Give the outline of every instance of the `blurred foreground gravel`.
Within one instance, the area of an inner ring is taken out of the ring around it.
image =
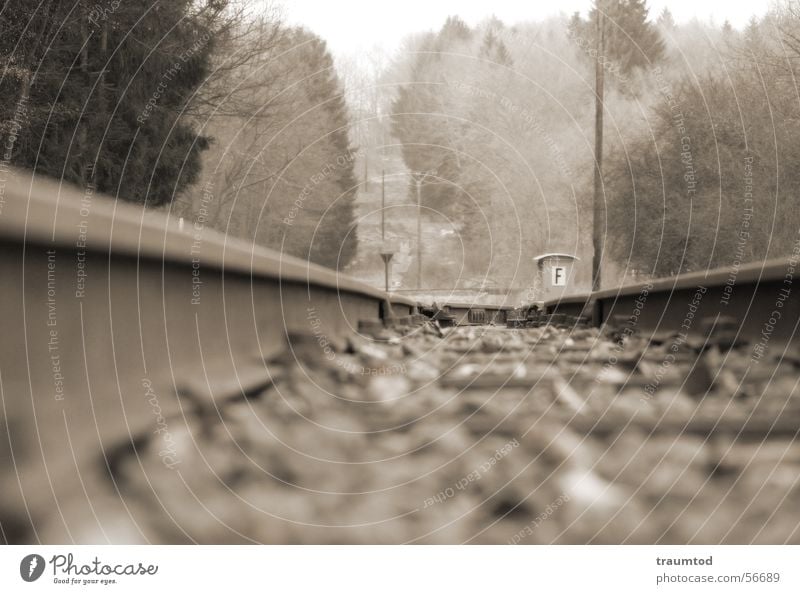
[[[292,336],[282,356],[254,363],[257,389],[248,391],[234,377],[210,382],[181,388],[195,404],[186,431],[173,431],[168,454],[158,433],[141,436],[136,445],[109,452],[112,484],[143,523],[116,527],[117,539],[157,543],[523,543],[800,543],[800,449],[795,439],[800,411],[797,351],[773,348],[780,358],[753,360],[749,345],[723,340],[688,340],[676,335],[643,336],[604,329],[542,327],[515,329],[479,326],[440,330],[430,322],[418,325],[398,325],[346,340],[315,336]]]

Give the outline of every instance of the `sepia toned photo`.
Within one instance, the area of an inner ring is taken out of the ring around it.
[[[113,561],[109,549],[58,549],[70,545],[797,545],[800,534],[800,2],[626,0],[381,2],[302,0],[6,0],[0,7],[0,540],[14,546],[10,592],[40,578],[56,585],[154,585],[159,563],[145,549]],[[714,580],[778,586],[787,568],[747,568],[730,577],[719,551],[667,548],[648,551],[648,585],[675,583],[676,571],[714,574]]]

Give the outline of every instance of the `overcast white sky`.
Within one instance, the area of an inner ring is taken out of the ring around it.
[[[586,13],[591,5],[591,0],[277,0],[283,5],[286,18],[292,24],[302,24],[327,40],[330,48],[337,55],[347,54],[360,50],[368,50],[377,45],[390,52],[396,49],[404,36],[410,33],[440,28],[448,15],[457,14],[471,25],[493,14],[508,24],[529,20],[538,20],[560,13],[570,14],[577,10]],[[726,18],[737,28],[744,26],[752,15],[763,15],[771,4],[771,0],[649,0],[650,16],[656,16],[667,5],[678,23],[695,18],[706,21],[712,18],[720,25]]]

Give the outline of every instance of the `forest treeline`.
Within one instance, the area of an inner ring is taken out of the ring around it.
[[[548,252],[568,252],[581,257],[577,284],[588,287],[592,247],[596,64],[604,74],[604,155],[601,204],[595,211],[602,221],[605,283],[618,284],[627,276],[660,276],[787,255],[798,249],[800,175],[800,101],[795,70],[800,59],[800,1],[784,0],[739,31],[726,23],[676,23],[668,10],[652,16],[645,0],[596,0],[590,12],[535,22],[505,23],[493,17],[472,25],[453,15],[438,30],[413,33],[393,57],[367,56],[359,61],[334,60],[324,40],[304,29],[285,25],[277,11],[240,0],[75,0],[15,0],[0,9],[0,139],[2,164],[27,168],[150,207],[168,209],[174,216],[334,268],[345,269],[358,253],[357,207],[375,162],[391,163],[391,150],[400,155],[410,205],[420,202],[422,218],[450,221],[459,233],[465,269],[455,271],[449,258],[427,256],[425,274],[439,284],[467,276],[490,279],[499,287],[519,287],[529,281],[532,256]]]
[[[624,276],[660,276],[787,255],[798,249],[800,222],[798,129],[800,113],[795,70],[800,54],[800,12],[797,1],[779,3],[762,19],[752,19],[744,30],[695,21],[678,26],[668,10],[651,16],[644,0],[598,0],[590,13],[535,23],[506,24],[493,17],[473,27],[452,16],[439,31],[413,36],[386,79],[399,87],[390,105],[393,133],[402,146],[406,167],[424,177],[423,203],[458,221],[465,242],[471,243],[468,266],[508,287],[519,283],[533,254],[565,250],[591,262],[595,105],[595,63],[602,65],[605,87],[605,134],[601,205],[604,284],[619,284]],[[579,284],[589,287],[589,266],[581,264]],[[603,30],[603,53],[598,53],[597,35]],[[409,200],[414,200],[414,182],[409,186]],[[598,7],[604,16],[598,25]]]
[[[0,7],[0,136],[4,168],[14,165],[93,189],[127,201],[169,209],[172,215],[332,267],[346,265],[353,256],[357,240],[353,215],[355,150],[348,139],[348,113],[332,58],[323,40],[300,28],[284,26],[277,11],[239,0],[75,0],[15,0]]]

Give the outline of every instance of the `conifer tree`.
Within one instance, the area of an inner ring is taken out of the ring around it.
[[[638,69],[645,68],[663,59],[665,52],[664,43],[656,26],[649,21],[648,9],[645,0],[596,0],[586,22],[575,12],[569,23],[570,34],[582,36],[589,47],[596,47],[598,27],[598,11],[601,13],[604,39],[603,56],[606,60],[619,65],[619,71],[625,77]]]
[[[186,112],[210,72],[212,56],[219,32],[218,25],[228,3],[223,0],[154,2],[143,0],[124,2],[105,0],[68,3],[54,1],[16,0],[0,10],[0,57],[6,66],[0,85],[2,96],[17,99],[1,103],[0,110],[3,131],[8,131],[12,121],[16,121],[17,135],[9,163],[79,184],[93,184],[97,190],[149,205],[165,204],[196,179],[200,168],[200,154],[210,139],[198,134]]]

